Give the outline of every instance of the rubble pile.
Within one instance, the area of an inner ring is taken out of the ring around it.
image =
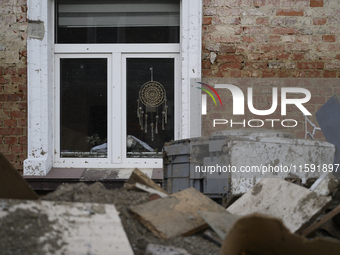
[[[169,195],[139,170],[135,169],[124,188],[108,190],[100,183],[88,185],[84,183],[60,185],[56,191],[36,200],[22,200],[0,199],[0,254],[85,254],[113,254],[168,255],[210,254],[233,255],[276,254],[280,255],[291,254],[331,255],[340,253],[340,181],[329,173],[307,188],[298,182],[294,183],[277,177],[264,178],[238,199],[228,204],[228,208],[223,207],[192,187]]]

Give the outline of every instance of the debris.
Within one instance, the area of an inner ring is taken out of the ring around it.
[[[88,185],[84,183],[79,183],[75,184],[66,184],[60,185],[56,191],[45,196],[41,199],[55,201],[82,202],[88,202],[114,204],[118,212],[131,246],[136,255],[144,255],[146,248],[149,243],[166,245],[167,246],[173,246],[185,249],[192,254],[209,254],[213,255],[218,254],[219,250],[218,246],[204,239],[201,233],[186,237],[179,236],[168,240],[158,238],[146,228],[140,222],[129,209],[130,206],[141,204],[148,202],[150,198],[156,195],[143,192],[138,192],[124,188],[108,190],[100,183],[96,183]],[[18,223],[18,228],[22,228],[25,226]],[[13,234],[12,239],[16,240],[17,236]],[[1,239],[0,241],[0,251],[1,249]]]
[[[140,183],[137,182],[133,184],[126,183],[125,185],[127,189],[130,189],[134,190],[147,192],[152,194],[156,194],[160,196],[158,197],[167,197],[168,195],[164,193],[149,187]]]
[[[228,212],[229,211],[219,212],[211,212],[207,211],[203,212],[202,211],[198,211],[199,215],[204,219],[204,221],[208,223],[210,227],[214,230],[221,239],[224,240],[227,234],[233,225],[241,216],[234,215]]]
[[[336,192],[339,183],[337,179],[332,173],[328,172],[323,172],[319,179],[315,181],[315,183],[311,186],[310,190],[315,192],[321,195],[327,196],[331,194]]]
[[[193,188],[189,188],[179,192],[175,193],[167,197],[149,202],[147,203],[131,207],[131,210],[137,215],[139,220],[153,233],[158,237],[166,239],[182,235],[187,235],[192,234],[207,227],[207,225],[197,212],[198,210],[201,211],[224,212],[225,209],[198,191]]]
[[[12,165],[4,155],[0,151],[0,167],[1,171],[0,186],[0,198],[15,199],[38,199],[38,195],[35,192],[24,179],[20,174]]]
[[[156,244],[149,244],[147,247],[145,254],[146,255],[190,255],[186,250],[172,246],[167,246]]]
[[[335,208],[323,217],[317,222],[314,223],[304,230],[302,231],[301,235],[305,236],[309,236],[312,232],[320,228],[328,222],[332,220],[332,218],[339,214],[340,214],[340,206],[338,206]],[[337,236],[339,234],[335,233],[329,233],[333,235],[333,236]],[[331,227],[328,223],[327,229],[330,229]],[[329,231],[327,232],[333,232],[331,231],[327,230]]]
[[[237,221],[230,231],[227,237],[224,241],[219,255],[259,254],[266,255],[270,255],[274,254],[279,255],[299,255],[303,254],[316,255],[329,255],[340,254],[340,242],[334,240],[318,238],[310,241],[300,236],[290,233],[288,229],[283,224],[281,220],[263,215],[253,214],[242,218]]]
[[[277,178],[266,178],[263,179],[227,209],[230,213],[240,215],[246,215],[254,213],[260,213],[275,217],[280,218],[288,229],[292,232],[300,232],[310,221],[314,219],[330,204],[332,199],[315,193],[305,188]]]
[[[2,207],[0,207],[0,218],[1,254],[110,254],[133,254],[133,252],[123,228],[122,224],[114,205],[90,203],[76,203],[37,201],[0,200]]]
[[[135,168],[127,182],[129,184],[133,184],[137,182],[139,183],[147,186],[165,194],[167,194],[161,187],[154,182],[147,176],[141,171],[137,168]]]

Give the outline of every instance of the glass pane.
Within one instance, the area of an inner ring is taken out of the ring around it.
[[[180,8],[179,0],[146,0],[142,1],[136,0],[67,0],[58,0],[56,7],[57,11],[56,28],[56,43],[179,43]]]
[[[162,157],[162,150],[164,143],[174,139],[174,59],[170,58],[128,58],[127,61],[127,137],[127,157]]]
[[[107,157],[107,58],[81,58],[77,59],[60,59],[60,141],[61,157]]]

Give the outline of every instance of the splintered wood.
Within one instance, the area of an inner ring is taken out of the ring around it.
[[[157,237],[166,239],[182,235],[187,235],[192,234],[205,228],[208,226],[197,211],[225,212],[225,209],[198,191],[193,188],[188,188],[188,189],[175,193],[165,198],[159,199],[143,204],[131,207],[130,209],[134,212],[142,223]]]
[[[137,168],[135,168],[127,182],[128,184],[132,184],[139,183],[154,189],[159,191],[165,194],[167,194],[165,190],[164,190],[141,171]]]

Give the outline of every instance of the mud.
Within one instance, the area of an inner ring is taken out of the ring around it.
[[[185,249],[192,254],[218,254],[220,250],[218,246],[202,238],[203,232],[197,234],[185,237],[178,237],[167,240],[160,239],[156,237],[135,218],[129,208],[130,206],[144,203],[149,201],[150,194],[128,190],[124,188],[112,190],[108,190],[100,183],[95,183],[91,185],[87,185],[83,183],[78,183],[73,185],[67,184],[62,185],[54,192],[49,194],[42,198],[44,200],[55,201],[78,202],[89,202],[114,204],[119,213],[124,228],[135,254],[145,254],[146,246],[150,243],[174,246]]]

